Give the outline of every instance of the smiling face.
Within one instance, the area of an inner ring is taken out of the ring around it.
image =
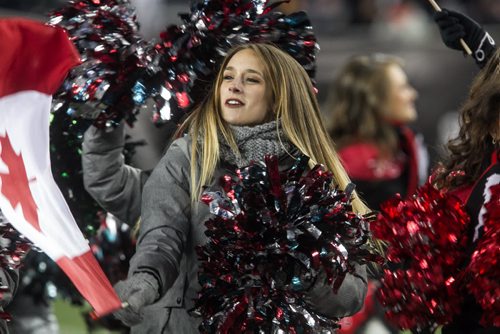
[[[226,122],[232,125],[247,126],[262,124],[270,117],[271,100],[270,96],[264,75],[264,66],[253,50],[245,49],[238,52],[232,57],[223,70],[223,76],[219,91],[222,117]]]

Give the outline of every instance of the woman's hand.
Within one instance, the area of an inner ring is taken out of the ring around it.
[[[122,301],[128,303],[128,306],[116,311],[113,315],[124,324],[130,327],[139,323],[143,320],[142,312],[142,308],[155,302],[159,297],[159,287],[158,280],[153,275],[146,272],[139,272],[126,279],[127,280],[120,281],[113,287]]]

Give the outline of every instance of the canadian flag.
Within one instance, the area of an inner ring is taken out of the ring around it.
[[[63,29],[26,19],[13,18],[0,20],[0,207],[4,215],[17,230],[28,238],[58,264],[93,308],[97,316],[105,315],[121,307],[121,302],[93,255],[86,240],[79,229],[63,197],[52,176],[49,152],[49,119],[52,95],[59,87],[69,70],[80,62],[78,53]]]

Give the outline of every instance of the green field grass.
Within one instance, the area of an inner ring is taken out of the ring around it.
[[[88,313],[91,309],[87,306],[75,306],[65,301],[60,299],[56,299],[53,304],[55,313],[58,320],[61,334],[119,334],[120,332],[115,331],[111,331],[104,329],[93,330],[89,332],[85,323],[84,317],[83,315]]]

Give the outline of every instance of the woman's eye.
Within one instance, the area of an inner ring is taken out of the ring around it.
[[[260,81],[259,79],[255,78],[247,78],[247,81],[253,83],[259,83]]]
[[[223,78],[223,80],[231,80],[233,77],[230,75],[224,75]]]

